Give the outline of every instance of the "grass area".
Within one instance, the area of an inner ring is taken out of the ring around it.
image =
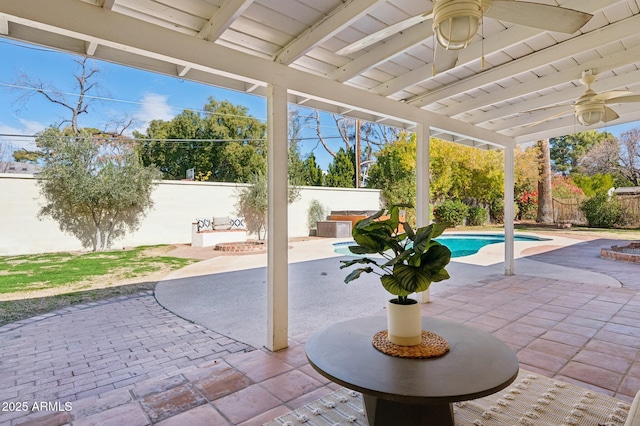
[[[82,283],[87,284],[98,277],[108,276],[111,281],[142,277],[161,270],[171,270],[180,268],[194,261],[158,254],[160,247],[138,247],[134,249],[103,252],[79,253],[57,253],[0,257],[0,294],[41,290],[64,286],[71,286]]]
[[[0,325],[39,315],[72,305],[86,303],[122,295],[134,294],[144,290],[153,289],[157,280],[169,272],[198,261],[166,255],[174,246],[146,246],[123,250],[86,253],[56,253],[0,257]]]

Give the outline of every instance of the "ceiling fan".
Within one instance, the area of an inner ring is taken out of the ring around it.
[[[438,44],[447,50],[459,50],[465,48],[470,42],[479,29],[484,16],[516,24],[550,31],[554,31],[572,34],[589,21],[593,15],[586,13],[562,7],[524,1],[508,0],[433,0],[433,11],[406,19],[367,36],[339,50],[336,54],[345,55],[353,53],[415,25],[430,20]]]
[[[608,122],[620,118],[617,113],[607,106],[609,104],[640,102],[640,95],[634,93],[629,91],[611,91],[600,93],[595,92],[591,87],[597,78],[597,74],[595,70],[587,70],[582,72],[582,77],[579,81],[586,86],[586,92],[579,98],[568,108],[563,105],[541,108],[536,110],[526,111],[529,112],[564,107],[565,109],[551,116],[532,124],[528,128],[561,116],[573,111],[578,122],[583,125],[590,126],[601,122]]]

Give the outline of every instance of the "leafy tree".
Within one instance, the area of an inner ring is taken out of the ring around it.
[[[289,122],[288,131],[289,136],[288,141],[288,163],[289,177],[290,181],[298,185],[310,185],[306,182],[305,169],[305,165],[300,152],[300,144],[303,131],[313,119],[311,115],[304,115],[301,108],[297,107],[290,107],[288,113]]]
[[[449,198],[490,203],[494,200],[503,196],[504,178],[503,157],[501,152],[493,151],[485,151],[432,138],[430,147],[431,163],[430,161],[431,179],[430,183],[431,194],[435,201],[441,201]]]
[[[127,139],[107,139],[101,134],[94,135],[82,131],[76,136],[74,128],[68,128],[66,132],[60,132],[57,128],[51,127],[40,134],[35,141],[44,154],[43,165],[37,181],[45,202],[39,213],[41,217],[50,217],[59,223],[60,229],[77,237],[85,248],[91,247],[94,251],[107,249],[114,240],[131,231],[137,229],[143,216],[152,205],[151,195],[154,180],[161,176],[155,168],[143,166],[136,152]]]
[[[316,163],[316,159],[314,154],[312,151],[303,162],[302,175],[302,180],[301,184],[309,186],[324,186],[324,176],[322,168]]]
[[[376,154],[377,161],[370,167],[367,186],[381,189],[382,197],[388,205],[414,204],[416,197],[416,153],[415,134],[409,135],[403,132],[398,140],[387,145],[378,152]]]
[[[536,144],[525,148],[516,150],[514,158],[515,163],[514,172],[514,196],[517,207],[517,218],[533,220],[536,218],[538,205],[538,168],[537,164],[539,153],[539,148]],[[503,215],[502,210],[498,214]]]
[[[575,174],[572,177],[576,185],[583,191],[586,196],[591,197],[600,192],[605,192],[611,188],[616,186],[613,175],[607,173],[607,174],[597,173],[593,175]]]
[[[336,187],[355,188],[355,153],[353,149],[349,149],[347,153],[343,148],[340,148],[331,164],[329,164],[327,174],[325,178],[326,185],[330,187]]]
[[[134,132],[135,137],[144,140],[140,147],[141,156],[145,165],[156,165],[162,172],[165,179],[183,179],[187,169],[194,168],[196,173],[205,173],[211,170],[210,181],[247,182],[254,170],[266,170],[266,145],[264,140],[266,128],[259,120],[249,115],[246,107],[233,104],[227,101],[217,101],[213,98],[209,98],[208,102],[203,108],[204,112],[200,113],[190,110],[185,110],[169,121],[155,120],[151,122],[145,134]]]
[[[267,175],[261,171],[256,171],[250,175],[249,181],[249,185],[239,188],[237,192],[237,201],[235,206],[238,215],[244,218],[248,233],[257,235],[259,240],[265,239],[267,233],[268,213],[268,188]],[[289,186],[288,191],[288,203],[290,204],[299,199],[300,195],[299,187],[293,186]]]
[[[26,163],[37,164],[38,160],[44,156],[42,152],[36,150],[32,151],[24,149],[20,149],[13,152],[12,156],[16,162],[22,162]]]
[[[575,184],[572,177],[566,176],[557,175],[552,177],[552,194],[553,198],[560,199],[569,199],[579,197],[584,197],[584,193],[582,189]]]
[[[593,146],[605,139],[613,137],[610,133],[594,130],[590,130],[585,132],[581,132],[556,138],[549,139],[550,147],[550,157],[553,170],[566,175],[573,173],[578,165],[579,159],[583,155]]]

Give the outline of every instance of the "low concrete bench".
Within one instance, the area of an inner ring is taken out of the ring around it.
[[[243,226],[243,219],[232,219],[228,217],[215,217],[211,219],[197,219],[192,225],[192,247],[207,247],[214,246],[220,243],[243,242],[247,241],[247,231],[239,226]]]

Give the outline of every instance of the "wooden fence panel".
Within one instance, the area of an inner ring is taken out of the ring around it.
[[[577,198],[561,199],[553,198],[553,211],[554,223],[569,223],[579,225],[587,224],[586,218],[580,209],[580,204],[584,201],[585,197],[575,197]]]
[[[627,218],[627,222],[625,227],[632,228],[640,228],[640,195],[626,195],[622,196],[618,195],[617,200],[622,206],[625,210]]]

